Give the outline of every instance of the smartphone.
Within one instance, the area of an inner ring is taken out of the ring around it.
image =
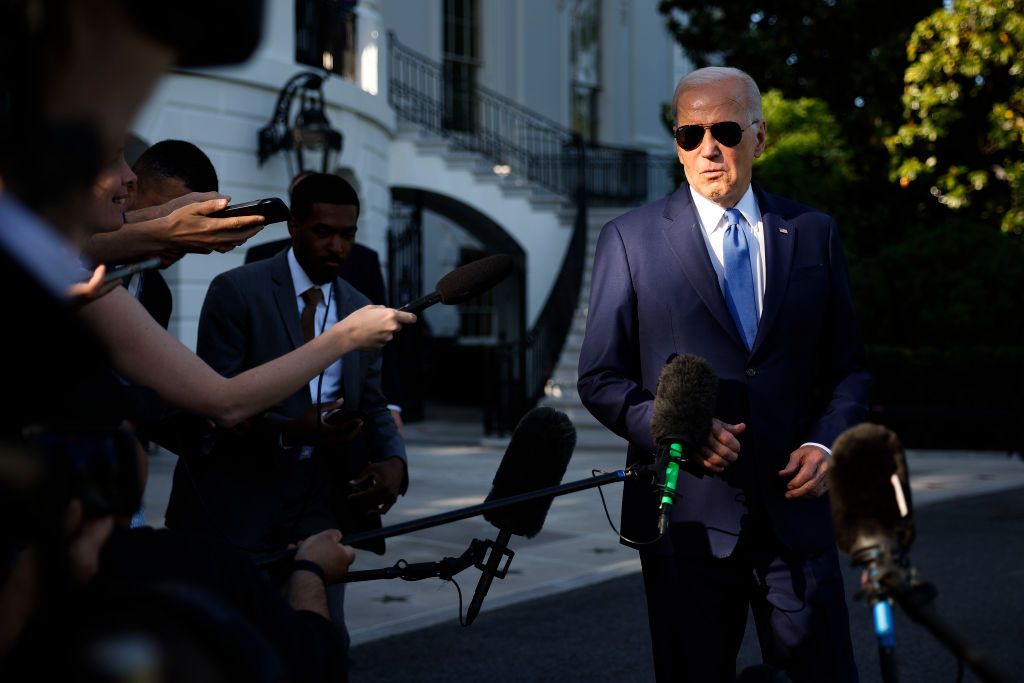
[[[341,424],[354,419],[363,419],[364,415],[362,411],[340,407],[329,411],[323,415],[323,421],[327,424],[333,425],[337,424]]]
[[[103,285],[119,279],[130,277],[136,273],[158,267],[161,263],[161,260],[158,256],[138,263],[132,264],[113,270],[108,270],[103,279]]]
[[[287,221],[290,217],[290,211],[282,200],[276,197],[262,199],[245,203],[230,205],[219,211],[209,214],[210,217],[219,218],[226,218],[258,215],[265,217],[265,223],[269,224]]]

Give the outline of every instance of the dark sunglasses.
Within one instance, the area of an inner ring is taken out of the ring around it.
[[[678,126],[674,131],[674,136],[677,143],[684,151],[691,151],[697,148],[703,141],[705,130],[710,130],[713,138],[726,147],[734,147],[740,143],[744,131],[758,121],[756,120],[745,128],[741,128],[739,123],[730,121],[714,123],[709,125],[693,124]]]

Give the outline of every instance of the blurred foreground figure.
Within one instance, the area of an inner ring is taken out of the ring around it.
[[[19,323],[4,346],[5,389],[0,410],[0,499],[4,505],[0,541],[0,674],[4,680],[64,680],[83,673],[88,680],[114,680],[132,660],[165,680],[197,680],[197,672],[175,670],[176,649],[145,648],[161,639],[151,633],[164,625],[206,623],[210,631],[169,640],[200,648],[202,657],[228,661],[220,675],[206,680],[338,680],[343,677],[340,636],[328,620],[324,582],[341,578],[353,558],[334,529],[304,540],[296,553],[311,564],[297,565],[279,596],[245,559],[220,548],[205,548],[168,532],[119,530],[110,538],[113,517],[139,502],[138,480],[133,470],[134,442],[122,422],[129,410],[103,345],[79,323],[68,299],[68,289],[86,279],[76,248],[95,226],[99,172],[113,163],[126,127],[160,74],[172,64],[220,64],[245,59],[257,42],[263,2],[177,3],[173,6],[124,0],[41,0],[34,2],[6,2],[0,9],[0,179],[0,295],[6,315]],[[129,605],[111,616],[126,637],[112,643],[92,628],[112,605]],[[244,643],[231,640],[246,628],[256,634]],[[272,648],[252,648],[253,641],[269,643]]]

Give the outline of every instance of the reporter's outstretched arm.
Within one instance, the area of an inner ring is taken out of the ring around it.
[[[103,343],[111,355],[114,368],[129,381],[149,387],[174,406],[210,417],[223,426],[232,426],[276,404],[302,387],[339,357],[353,350],[383,347],[403,325],[415,322],[415,315],[379,306],[368,306],[358,310],[303,346],[270,362],[248,370],[228,379],[218,374],[159,325],[124,288],[120,288],[81,308],[78,314]]]

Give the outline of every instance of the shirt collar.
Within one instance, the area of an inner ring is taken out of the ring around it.
[[[66,300],[69,286],[89,277],[90,273],[83,267],[79,251],[57,231],[28,209],[10,194],[0,194],[0,248],[6,250],[11,257],[30,273],[57,299]]]
[[[709,236],[722,226],[721,222],[725,212],[723,208],[696,192],[693,187],[689,186],[689,190],[703,228]],[[742,214],[751,228],[756,227],[761,219],[761,214],[751,185],[734,207]]]
[[[288,263],[296,297],[301,298],[303,293],[312,287],[317,287],[308,276],[295,257],[293,248],[289,247],[287,254]]]

